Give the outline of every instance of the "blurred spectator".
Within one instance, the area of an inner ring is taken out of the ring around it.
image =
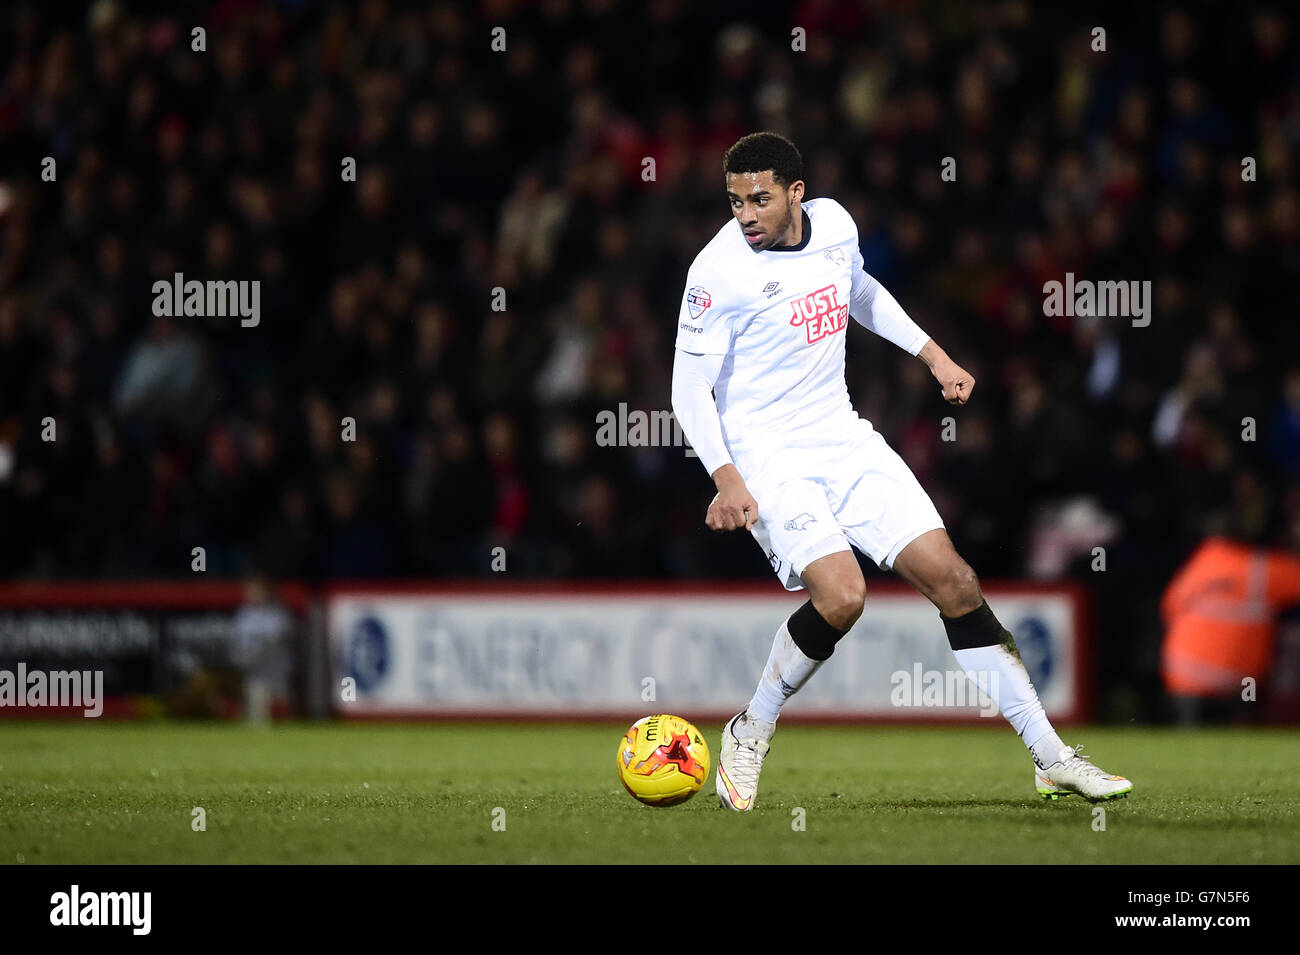
[[[273,705],[277,701],[292,707],[291,678],[294,666],[293,619],[288,610],[274,597],[269,581],[260,575],[254,575],[246,581],[245,601],[233,615],[232,626],[235,647],[231,657],[242,673],[244,713],[245,720],[252,723],[264,723],[270,719]]]
[[[1166,590],[1161,604],[1166,630],[1163,647],[1162,674],[1180,722],[1193,725],[1209,716],[1240,715],[1243,701],[1254,711],[1262,694],[1269,690],[1279,614],[1300,603],[1300,514],[1294,519],[1293,539],[1297,549],[1292,552],[1265,549],[1220,536],[1206,539],[1176,574]]]

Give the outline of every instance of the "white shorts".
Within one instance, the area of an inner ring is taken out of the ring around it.
[[[802,572],[815,559],[855,547],[887,571],[903,548],[921,534],[945,526],[935,507],[906,464],[866,419],[859,418],[848,429],[833,433],[782,436],[782,445],[776,449],[732,448],[732,456],[759,508],[759,520],[750,529],[786,590],[803,589]]]

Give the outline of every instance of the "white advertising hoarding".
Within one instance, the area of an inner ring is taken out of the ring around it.
[[[334,589],[327,601],[327,617],[340,716],[546,716],[584,718],[624,717],[659,711],[688,713],[699,719],[730,716],[748,702],[767,658],[776,629],[801,603],[799,595],[724,588],[683,592],[660,588],[525,591]],[[900,590],[869,593],[864,614],[827,662],[782,712],[793,717],[918,720],[978,718],[991,707],[960,674],[936,609],[917,593]],[[1050,718],[1079,719],[1084,685],[1076,595],[1066,590],[985,590],[989,605],[1011,631]]]

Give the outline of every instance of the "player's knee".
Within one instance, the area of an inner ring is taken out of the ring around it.
[[[946,569],[937,588],[936,602],[943,613],[951,617],[959,616],[981,607],[983,600],[977,576],[971,567],[963,561],[959,559]]]
[[[847,631],[854,625],[863,611],[866,593],[865,579],[860,576],[837,582],[823,597],[824,607],[819,605],[818,610],[828,623],[840,630]]]

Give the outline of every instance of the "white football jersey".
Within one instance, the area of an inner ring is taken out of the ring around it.
[[[871,306],[880,284],[863,270],[856,225],[846,209],[833,199],[822,197],[802,202],[806,218],[802,245],[791,249],[755,251],[746,241],[739,221],[733,217],[698,254],[689,270],[679,320],[676,347],[689,353],[727,355],[714,389],[724,440],[733,454],[743,445],[768,444],[791,432],[830,431],[858,427],[844,378],[846,329],[850,315],[872,329]],[[892,328],[887,337],[915,355],[929,338],[906,318],[901,341]]]

